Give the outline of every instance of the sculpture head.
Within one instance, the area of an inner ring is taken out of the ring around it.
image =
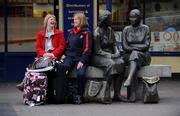
[[[111,12],[107,10],[104,12],[104,13],[99,15],[99,17],[98,26],[103,27],[107,27],[111,25],[112,21],[111,16]]]
[[[141,14],[139,10],[137,9],[133,9],[132,11],[131,9],[129,16],[130,24],[134,27],[140,26],[139,25],[141,22]]]

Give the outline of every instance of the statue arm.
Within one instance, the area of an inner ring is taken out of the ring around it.
[[[127,29],[125,28],[122,33],[122,40],[121,38],[122,42],[122,47],[124,51],[129,52],[133,51],[134,49],[134,47],[129,45],[127,41],[127,34],[126,36],[127,32],[126,33]]]
[[[115,58],[120,56],[120,51],[118,49],[115,37],[114,32],[111,33],[113,33],[114,43],[114,54],[113,54],[110,56]]]
[[[101,49],[101,40],[100,42],[101,37],[99,33],[98,34],[97,29],[94,33],[94,48],[95,54],[100,55],[106,57],[111,57],[111,53],[104,51]]]
[[[144,40],[142,44],[133,44],[130,46],[134,47],[135,50],[142,51],[147,51],[149,48],[151,42],[151,38],[150,33],[151,35],[149,28],[147,28],[147,32],[146,30]]]

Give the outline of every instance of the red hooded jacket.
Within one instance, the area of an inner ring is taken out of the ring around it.
[[[52,35],[52,40],[51,40],[53,48],[54,48],[53,50],[49,50],[48,53],[53,53],[56,58],[60,58],[64,51],[65,47],[65,42],[64,35],[62,31],[58,29],[55,29],[54,31],[54,35]],[[45,30],[42,30],[37,33],[36,46],[37,57],[40,58],[38,57],[42,57],[45,52],[45,46],[46,38],[46,34]]]

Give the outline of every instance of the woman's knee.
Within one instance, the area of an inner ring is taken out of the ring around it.
[[[77,70],[77,77],[81,77],[80,78],[82,77],[85,78],[86,71],[86,67],[83,67]]]
[[[79,78],[83,78],[81,77],[85,78],[85,72],[83,71],[78,71],[77,76]]]

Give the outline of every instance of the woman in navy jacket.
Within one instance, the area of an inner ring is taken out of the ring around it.
[[[65,66],[66,64],[69,70],[73,68],[75,66],[77,71],[78,89],[78,93],[75,99],[75,104],[79,104],[82,103],[82,98],[85,86],[86,79],[85,76],[85,72],[87,67],[89,63],[89,59],[91,52],[91,38],[92,38],[89,30],[88,27],[87,19],[84,13],[76,13],[78,14],[74,14],[74,26],[70,32],[69,33],[66,43],[66,49],[64,54],[61,59],[63,60]]]

